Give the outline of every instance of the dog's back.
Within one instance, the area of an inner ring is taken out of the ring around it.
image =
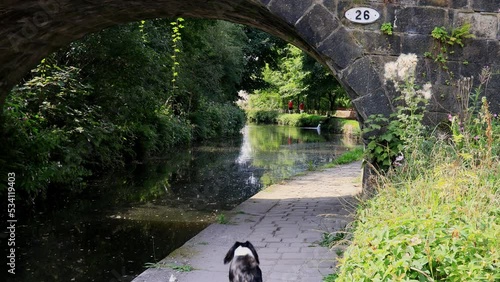
[[[230,266],[229,277],[230,281],[235,282],[262,282],[262,273],[254,257],[248,255],[243,256],[239,256],[235,257]]]

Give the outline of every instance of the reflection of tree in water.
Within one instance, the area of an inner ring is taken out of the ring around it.
[[[249,147],[254,148],[252,158],[252,166],[266,170],[260,180],[264,186],[276,183],[299,172],[324,163],[330,162],[340,153],[345,149],[339,135],[319,134],[317,130],[292,127],[262,126],[256,126],[252,127],[248,127],[248,141],[251,145]]]
[[[192,223],[149,221],[143,221],[139,222],[101,217],[91,217],[87,214],[82,214],[67,212],[59,213],[49,219],[39,216],[35,217],[45,224],[31,224],[17,229],[18,234],[19,254],[17,268],[23,270],[16,273],[16,281],[108,281],[119,278],[123,275],[135,275],[143,270],[144,262],[152,262],[162,258],[172,251],[184,244],[186,240],[206,227],[206,223]]]
[[[139,202],[143,203],[152,202],[159,205],[208,211],[231,208],[250,197],[264,187],[314,166],[331,161],[346,148],[342,145],[350,140],[341,140],[339,136],[320,135],[314,130],[308,130],[292,127],[266,126],[246,126],[242,139],[224,140],[218,143],[206,144],[188,149],[182,149],[146,163],[129,166],[126,170],[104,176],[90,187],[86,193],[76,196],[81,199],[101,198],[107,201],[79,201],[79,209],[94,209],[99,210]]]
[[[278,182],[299,172],[320,164],[332,161],[343,149],[339,136],[319,135],[316,130],[308,130],[292,127],[262,126],[247,126],[243,131],[243,137],[241,141],[233,145],[225,143],[193,148],[191,157],[183,164],[178,164],[178,169],[171,175],[167,194],[162,200],[165,204],[177,206],[182,205],[190,209],[211,211],[231,208],[252,196],[265,186]]]
[[[230,148],[218,148],[195,150],[188,169],[180,171],[172,178],[171,190],[173,195],[188,204],[190,208],[202,210],[229,209],[233,207],[253,195],[260,190],[261,186],[256,179],[260,178],[261,170],[256,170],[247,163],[238,163],[239,146]]]

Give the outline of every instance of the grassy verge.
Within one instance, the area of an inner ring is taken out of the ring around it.
[[[339,124],[337,127],[341,129],[341,133],[350,135],[355,136],[359,136],[361,135],[361,131],[359,123],[357,120],[353,120],[337,118],[336,119]]]
[[[363,147],[359,146],[352,149],[342,154],[337,158],[330,163],[327,164],[322,167],[326,168],[331,168],[339,165],[346,164],[361,160],[363,159],[364,151]]]
[[[303,113],[301,114],[281,114],[276,117],[276,120],[277,124],[282,125],[288,126],[305,127],[315,127],[326,119],[326,117],[324,116],[314,115]]]
[[[462,155],[456,155],[449,144],[437,142],[429,151],[421,151],[418,155],[421,167],[408,167],[415,164],[413,160],[380,178],[378,185],[379,190],[375,197],[363,203],[358,211],[351,243],[340,262],[339,272],[326,277],[324,281],[500,281],[500,166],[498,160],[489,161],[483,156],[478,159],[465,160]],[[478,153],[471,149],[472,154]],[[422,156],[428,154],[427,159]]]
[[[500,176],[499,167],[484,169],[457,166],[456,162],[447,162],[434,163],[427,172],[411,181],[396,183],[397,179],[384,183],[378,195],[372,200],[367,202],[359,212],[353,241],[342,260],[338,281],[391,281],[395,280],[432,281],[500,281],[500,250],[500,213],[498,189]]]
[[[351,243],[340,262],[338,272],[327,277],[323,281],[500,281],[500,120],[497,113],[490,113],[487,98],[480,99],[481,89],[487,85],[486,78],[474,93],[467,89],[457,94],[457,101],[467,101],[456,115],[449,115],[448,127],[430,132],[421,123],[426,103],[425,93],[415,92],[416,87],[409,82],[400,90],[406,95],[405,102],[389,120],[383,119],[386,123],[386,132],[370,139],[367,149],[372,157],[371,161],[377,165],[378,155],[385,154],[384,160],[388,168],[376,177],[376,196],[360,204],[352,233],[347,236]],[[394,142],[399,146],[389,146]],[[388,152],[392,147],[397,150]]]

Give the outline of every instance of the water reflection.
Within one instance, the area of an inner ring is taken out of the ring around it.
[[[245,164],[256,169],[263,169],[264,171],[260,179],[261,185],[266,186],[280,181],[297,173],[332,161],[335,157],[349,148],[355,146],[359,140],[351,137],[346,137],[339,135],[333,135],[325,133],[321,134],[317,128],[307,128],[264,126],[248,126],[244,129],[243,142],[237,162],[241,164]]]
[[[270,126],[246,126],[241,138],[203,144],[189,149],[179,150],[146,163],[129,166],[123,171],[103,175],[83,192],[76,195],[48,195],[53,201],[43,209],[24,217],[17,231],[19,245],[16,281],[124,281],[142,272],[145,262],[154,262],[162,258],[207,226],[214,218],[215,213],[232,208],[253,195],[266,186],[318,165],[332,161],[339,154],[356,143],[336,135],[319,134],[317,130]]]

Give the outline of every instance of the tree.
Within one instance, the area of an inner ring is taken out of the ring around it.
[[[252,27],[246,26],[243,28],[247,38],[247,42],[244,48],[245,64],[245,69],[242,77],[242,81],[239,88],[249,92],[259,89],[264,89],[270,85],[266,82],[265,82],[262,76],[262,69],[268,64],[271,69],[276,69],[280,56],[279,51],[285,48],[287,44],[284,40]]]
[[[306,55],[307,56],[303,56],[303,68],[309,72],[304,79],[304,83],[308,85],[305,95],[307,98],[308,104],[314,107],[315,109],[333,112],[337,107],[349,107],[350,102],[346,92],[334,76],[326,68],[311,57]]]
[[[243,50],[247,39],[241,26],[218,21],[187,20],[185,34],[177,47],[182,48],[179,58],[179,83],[175,92],[172,86],[172,67],[171,20],[158,19],[117,26],[87,36],[45,59],[20,85],[13,90],[6,104],[8,108],[0,119],[8,121],[0,128],[0,141],[8,140],[2,143],[0,158],[0,169],[22,171],[17,186],[31,197],[43,194],[49,186],[73,188],[84,183],[83,178],[93,172],[116,168],[130,161],[146,159],[176,146],[189,143],[195,138],[205,138],[238,134],[244,122],[244,114],[230,102],[235,101],[245,63]],[[175,108],[165,107],[165,101],[174,101]],[[0,187],[0,193],[6,190]]]
[[[304,102],[307,108],[322,111],[333,111],[338,107],[345,107],[349,105],[349,100],[345,91],[331,73],[326,68],[304,52],[292,45],[288,44],[285,48],[276,51],[278,57],[273,59],[274,65],[266,63],[262,70],[262,76],[267,85],[264,89],[256,90],[250,98],[250,105],[259,108],[263,105],[265,110],[269,109],[270,102],[279,97],[280,102],[277,108],[283,108],[288,100],[293,100],[297,104]]]
[[[304,82],[305,77],[310,73],[303,69],[303,53],[300,49],[289,44],[287,47],[279,51],[280,58],[277,64],[277,69],[271,69],[270,65],[267,63],[262,72],[264,80],[269,84],[271,88],[279,93],[282,101],[282,106],[289,100],[299,100],[306,90],[308,86]]]

